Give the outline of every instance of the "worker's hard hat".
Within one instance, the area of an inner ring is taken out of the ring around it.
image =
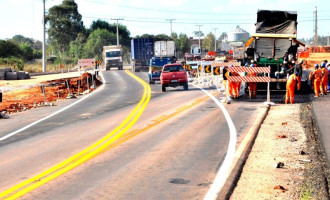
[[[321,67],[325,67],[326,65],[326,63],[324,62],[322,62]]]
[[[319,67],[319,65],[317,64],[315,64],[315,68],[318,69]]]
[[[300,59],[299,64],[303,64],[303,62],[305,61],[301,60]]]
[[[251,67],[254,67],[254,64],[251,64]]]
[[[233,67],[233,65],[230,65],[230,67]]]

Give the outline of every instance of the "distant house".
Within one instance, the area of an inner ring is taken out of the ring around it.
[[[202,49],[202,44],[205,37],[203,36],[199,37],[201,38],[197,37],[190,37],[189,40],[191,45],[190,50],[190,54],[196,55],[200,55],[201,53],[201,49],[199,49],[199,42],[200,40],[200,45]]]

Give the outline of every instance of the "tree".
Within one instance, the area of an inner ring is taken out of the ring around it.
[[[148,34],[144,34],[140,36],[136,36],[135,38],[151,38],[155,41],[172,41],[173,39],[167,35],[166,34],[152,35]]]
[[[117,34],[117,25],[116,23],[110,24],[108,22],[98,19],[100,20],[94,21],[93,21],[89,30],[91,32],[92,32],[98,29],[103,29],[107,30],[112,33]],[[119,39],[119,43],[124,46],[129,47],[130,47],[130,40],[131,40],[130,36],[130,32],[125,25],[119,24],[118,23]]]
[[[19,46],[19,47],[21,50],[23,58],[28,61],[33,59],[34,57],[34,53],[33,49],[30,44],[29,42],[24,42],[26,43],[21,43]]]
[[[203,49],[206,51],[210,51],[212,50],[213,52],[215,44],[215,42],[214,44],[215,40],[215,37],[211,31],[205,38],[203,42]]]
[[[201,31],[195,31],[192,33],[196,36],[194,37],[199,37],[200,35],[200,37],[204,36],[204,33]]]
[[[221,41],[226,38],[228,38],[227,34],[224,32],[220,35],[219,40]]]
[[[115,34],[108,31],[109,30],[101,29],[97,29],[90,34],[85,45],[84,46],[84,55],[86,58],[90,58],[101,59],[102,57],[103,46],[111,45],[115,45],[116,43],[116,36]]]
[[[86,42],[86,36],[84,34],[80,33],[79,33],[77,38],[76,39],[76,40],[70,42],[70,48],[69,53],[70,53],[72,57],[77,58],[77,59],[82,58],[82,57],[84,53],[84,46]]]
[[[60,54],[68,50],[70,42],[76,40],[78,33],[84,33],[85,29],[82,20],[81,22],[82,17],[78,11],[78,7],[74,0],[63,0],[62,4],[53,7],[49,9],[49,13],[46,17],[47,22],[49,23],[49,27],[48,32],[50,42],[54,49],[60,52]]]
[[[21,58],[22,56],[22,52],[18,45],[17,45],[11,41],[0,40],[0,58],[15,57]]]
[[[186,34],[180,33],[178,37],[176,33],[172,33],[172,37],[174,41],[176,46],[177,54],[178,57],[181,57],[185,54],[183,53],[189,52],[190,48],[190,43],[188,38]]]

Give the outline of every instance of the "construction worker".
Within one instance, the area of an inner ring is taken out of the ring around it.
[[[229,88],[228,90],[229,85],[228,87],[228,81],[227,79],[229,75],[228,66],[225,66],[223,69],[223,81],[225,92],[225,103],[228,103],[228,97],[227,99]]]
[[[231,81],[233,82],[229,82],[229,94],[233,96],[234,99],[238,98],[239,94],[240,82],[236,81]],[[231,72],[230,75],[231,76],[240,76],[239,73],[235,72]],[[233,65],[229,66],[232,67],[233,67]]]
[[[315,64],[315,69],[312,73],[311,71],[310,78],[310,80],[314,80],[313,81],[315,96],[313,97],[319,97],[320,87],[321,82],[322,72],[319,68],[319,65],[317,64]]]
[[[326,67],[326,63],[324,61],[321,65],[322,78],[321,79],[321,87],[320,85],[321,91],[321,95],[327,95],[327,89],[328,81],[329,71]]]
[[[300,90],[301,89],[301,85],[302,69],[302,65],[304,61],[302,60],[300,60],[299,63],[295,64],[293,67],[286,71],[290,74],[296,74],[297,71],[299,75],[298,76],[297,83],[298,81],[297,86],[297,90]]]
[[[294,102],[294,95],[295,87],[298,77],[299,73],[297,71],[296,74],[291,74],[289,77],[288,82],[287,80],[286,91],[286,95],[285,102],[286,104],[290,102],[292,105]]]
[[[249,91],[249,95],[250,99],[255,98],[256,98],[257,83],[255,82],[250,82],[248,83]],[[258,76],[257,75],[257,72],[249,72],[247,76],[254,77]],[[254,67],[254,64],[251,64],[251,67]]]
[[[234,89],[235,83],[234,82],[228,81],[228,93],[230,97],[234,97],[233,93],[234,95]],[[230,72],[229,74],[228,72],[228,76],[232,76],[233,72]],[[231,67],[233,67],[233,65],[228,66]]]
[[[328,79],[328,83],[327,92],[330,92],[330,74],[329,72]],[[328,71],[330,71],[330,63],[328,63],[327,66]]]

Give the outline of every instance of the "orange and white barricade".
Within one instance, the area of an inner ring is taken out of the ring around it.
[[[270,103],[270,67],[240,67],[234,66],[236,67],[229,67],[228,70],[230,72],[236,72],[241,73],[250,72],[263,73],[268,76],[230,76],[226,79],[231,82],[266,82],[268,83],[267,90],[267,103]]]
[[[216,80],[215,79],[217,89],[219,89],[219,85],[222,81],[222,76],[220,76],[222,72],[224,67],[227,66],[228,66],[228,67],[232,65],[235,66],[241,66],[241,63],[236,61],[225,62],[221,61],[215,61],[211,63],[212,73],[215,76]]]

